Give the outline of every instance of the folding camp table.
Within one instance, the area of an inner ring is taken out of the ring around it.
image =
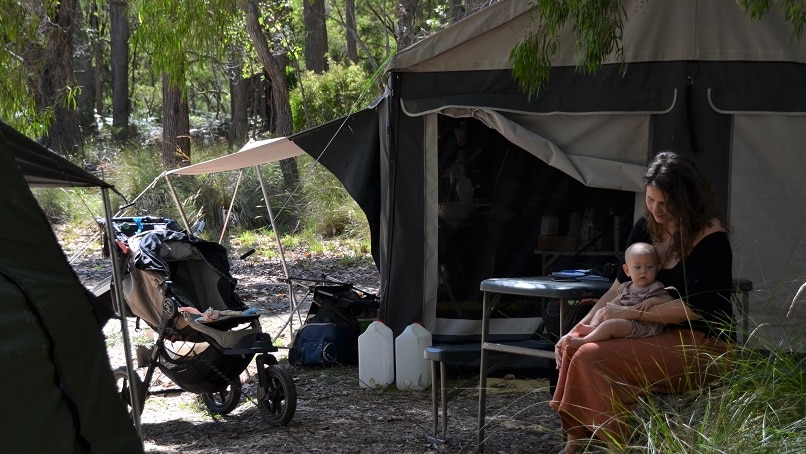
[[[527,348],[488,341],[490,318],[502,294],[555,299],[560,300],[560,326],[563,330],[568,307],[572,302],[587,298],[597,298],[604,294],[611,286],[612,282],[605,280],[558,279],[547,276],[508,278],[490,278],[481,282],[480,288],[483,292],[483,303],[481,343],[477,444],[479,450],[483,450],[484,432],[486,421],[486,392],[488,368],[488,352],[494,351],[506,353],[553,359],[555,352],[543,350]]]

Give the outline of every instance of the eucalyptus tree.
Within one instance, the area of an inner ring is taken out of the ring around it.
[[[130,34],[130,9],[128,0],[109,0],[109,26],[112,79],[112,139],[120,142],[125,141],[129,136],[129,123],[131,111],[131,104],[129,94],[129,70],[130,50],[128,45]]]
[[[259,60],[270,80],[272,88],[272,103],[274,115],[273,127],[276,134],[282,136],[290,135],[293,131],[293,126],[288,83],[286,76],[286,68],[288,64],[288,55],[286,30],[287,20],[290,10],[286,4],[275,2],[263,3],[256,0],[237,0],[238,5],[246,16],[246,28]],[[295,187],[299,177],[295,159],[285,159],[280,162],[285,186],[290,189]],[[263,6],[264,10],[259,9]]]
[[[2,0],[0,4],[0,32],[3,38],[3,44],[0,48],[0,78],[3,82],[0,94],[0,115],[13,126],[32,136],[41,137],[44,144],[58,151],[72,153],[80,152],[81,140],[75,108],[76,96],[79,91],[74,79],[72,56],[73,34],[77,12],[77,0],[28,0],[24,1]]]
[[[74,70],[76,84],[82,88],[76,99],[76,104],[79,124],[82,130],[84,138],[87,134],[93,134],[98,130],[95,126],[95,111],[101,112],[102,107],[95,103],[102,98],[95,92],[100,89],[100,65],[96,64],[98,55],[99,43],[97,4],[93,2],[79,2],[78,7],[73,48]]]
[[[317,73],[323,73],[327,68],[327,55],[328,40],[326,24],[325,0],[303,0],[303,16],[305,40],[304,52],[306,68]]]
[[[345,37],[347,58],[354,63],[358,63],[357,39],[356,14],[355,0],[345,0]]]
[[[232,22],[232,1],[226,0],[183,1],[167,0],[134,0],[131,5],[138,19],[132,38],[139,47],[149,54],[151,69],[160,78],[162,85],[162,159],[166,169],[190,163],[191,149],[187,75],[192,66],[199,64],[211,55],[224,56],[227,49],[226,42],[227,30]]]

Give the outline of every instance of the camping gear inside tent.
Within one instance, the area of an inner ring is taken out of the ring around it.
[[[28,186],[77,186],[110,188],[108,184],[86,172],[0,121],[0,179],[4,188],[0,206],[4,221],[0,225],[0,290],[2,294],[2,338],[0,383],[6,392],[5,402],[10,415],[0,427],[4,449],[10,452],[143,452],[142,442],[118,395],[102,332],[102,326],[106,319],[100,307],[94,308],[89,295],[70,266],[45,216]]]
[[[432,332],[435,342],[472,337],[478,334],[479,283],[483,278],[539,274],[571,257],[574,269],[616,259],[591,253],[613,253],[643,209],[641,178],[646,164],[655,152],[669,148],[693,158],[708,175],[730,220],[736,277],[752,280],[754,289],[750,306],[754,322],[782,323],[791,298],[806,273],[806,255],[801,237],[806,220],[806,197],[799,174],[806,166],[806,42],[792,39],[792,29],[775,6],[760,20],[753,20],[732,0],[656,2],[626,0],[623,61],[610,59],[593,74],[584,74],[575,68],[574,39],[567,30],[560,34],[560,49],[545,87],[530,99],[512,78],[509,52],[534,23],[529,1],[503,0],[396,54],[388,65],[388,92],[372,111],[358,113],[366,118],[365,134],[378,134],[377,150],[363,150],[372,140],[323,149],[302,147],[310,154],[345,163],[328,167],[360,201],[377,241],[372,247],[381,275],[381,317],[398,335],[409,323],[420,321]],[[492,334],[527,335],[539,323],[538,314],[520,319],[493,319]],[[331,137],[316,128],[305,133],[321,144]],[[366,169],[378,162],[379,179],[365,180]]]

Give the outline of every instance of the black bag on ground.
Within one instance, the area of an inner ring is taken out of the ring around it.
[[[296,366],[328,366],[342,364],[357,364],[357,352],[352,351],[350,339],[354,335],[343,325],[338,325],[334,323],[306,323],[296,335],[288,357],[289,363]]]
[[[313,366],[356,365],[358,361],[358,339],[360,328],[356,316],[364,313],[368,310],[377,310],[379,304],[377,296],[359,292],[350,284],[314,286],[313,300],[304,325],[293,338],[288,357],[289,363],[296,366]]]

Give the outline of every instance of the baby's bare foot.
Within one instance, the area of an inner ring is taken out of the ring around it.
[[[579,347],[585,344],[586,343],[584,339],[580,337],[574,337],[566,340],[569,346],[574,347]]]
[[[594,330],[594,327],[590,325],[579,325],[577,328],[577,333],[581,336],[585,336]]]

